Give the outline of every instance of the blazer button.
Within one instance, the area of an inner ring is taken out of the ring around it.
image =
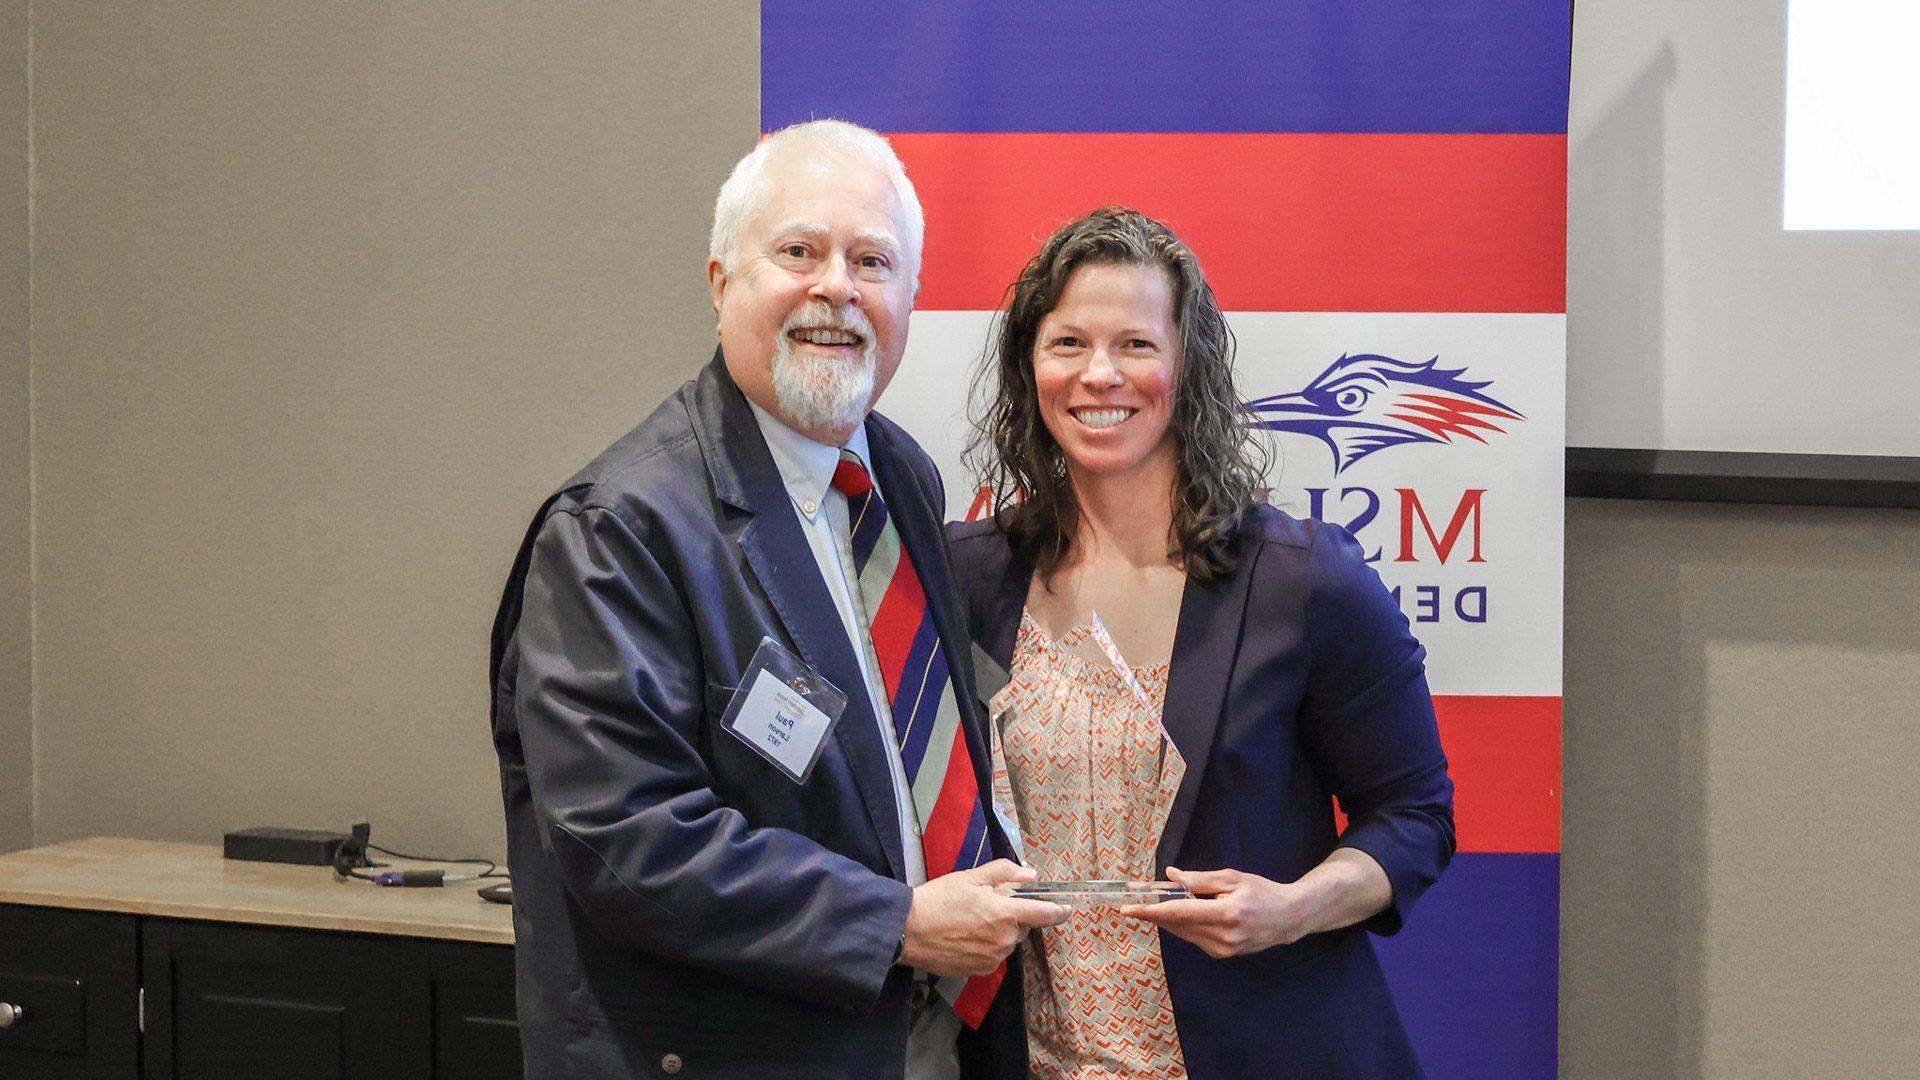
[[[678,1054],[668,1053],[661,1058],[660,1066],[662,1071],[670,1075],[680,1073],[684,1064],[682,1059]]]

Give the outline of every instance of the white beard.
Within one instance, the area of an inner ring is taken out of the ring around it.
[[[875,381],[875,343],[871,326],[856,312],[849,328],[860,334],[864,345],[850,362],[796,354],[788,334],[792,329],[834,326],[842,321],[814,312],[801,312],[789,318],[779,332],[771,362],[771,381],[776,401],[789,423],[800,430],[819,431],[840,430],[859,426],[868,412]]]

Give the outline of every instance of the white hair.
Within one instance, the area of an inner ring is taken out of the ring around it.
[[[912,279],[917,281],[924,234],[924,217],[917,195],[897,155],[884,137],[868,128],[837,119],[818,119],[790,125],[766,137],[737,163],[717,195],[708,255],[731,273],[741,239],[749,223],[770,202],[771,193],[766,177],[766,164],[781,148],[806,148],[849,155],[873,165],[889,178],[905,213],[906,235],[901,238]]]

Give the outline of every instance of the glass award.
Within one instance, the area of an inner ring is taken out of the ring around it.
[[[1079,679],[1105,683],[1105,687],[1068,685],[1067,692],[1086,695],[1087,710],[1066,710],[1071,725],[1045,733],[1051,754],[1002,753],[1013,810],[1023,837],[1043,828],[1054,838],[1047,853],[1028,851],[1041,880],[1001,888],[1012,896],[1045,901],[1076,909],[1109,908],[1192,898],[1187,888],[1174,882],[1150,880],[1155,853],[1185,766],[1160,722],[1160,712],[1095,613],[1086,637],[1099,651],[1074,656],[1059,670],[1075,672]],[[1014,730],[1021,721],[1010,709],[994,718],[995,739],[1034,739],[1036,732]],[[1078,639],[1077,631],[1059,644],[1064,657]],[[1105,677],[1109,670],[1125,690],[1116,696]]]
[[[1112,907],[1141,904],[1150,904],[1179,899],[1189,899],[1193,896],[1185,887],[1169,881],[1084,880],[1080,881],[1039,881],[1013,886],[1009,895],[1019,898],[1039,900],[1067,907]]]

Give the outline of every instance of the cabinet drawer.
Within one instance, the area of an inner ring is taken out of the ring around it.
[[[0,1031],[0,1075],[63,1080],[70,1078],[134,1078],[138,1061],[137,920],[128,916],[19,905],[0,905],[0,1002],[22,1009],[13,1023]]]
[[[72,1055],[85,1054],[85,981],[79,978],[20,974],[7,970],[8,961],[0,961],[0,1009],[5,1009],[5,1021],[9,1026],[0,1030],[0,1048]]]

